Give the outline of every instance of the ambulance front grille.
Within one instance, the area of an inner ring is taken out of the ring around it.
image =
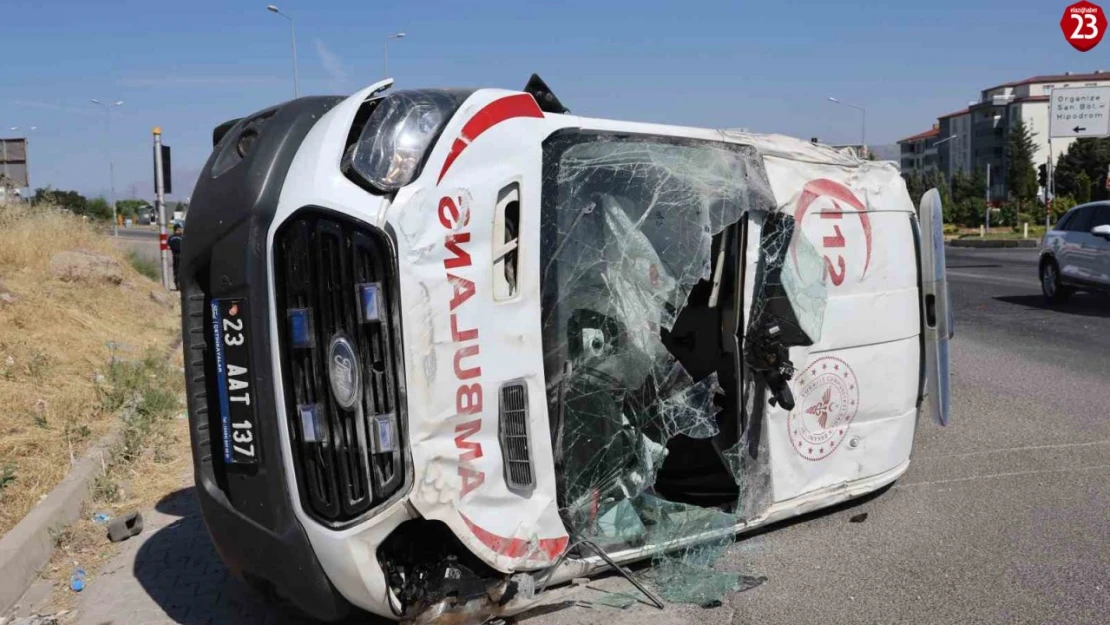
[[[391,497],[404,482],[404,443],[398,415],[398,371],[394,328],[390,299],[395,279],[389,242],[382,234],[330,213],[305,211],[283,225],[275,237],[275,278],[283,383],[294,466],[303,507],[314,518],[330,526],[356,520]],[[330,341],[339,335],[348,338],[357,355],[361,380],[361,399],[349,411],[339,406],[331,392],[328,356]],[[381,289],[380,321],[362,322],[358,285],[377,283]],[[307,311],[310,347],[294,346],[290,318],[294,311]]]

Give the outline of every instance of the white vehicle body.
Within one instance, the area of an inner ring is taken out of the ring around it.
[[[323,522],[307,508],[296,472],[299,436],[295,427],[278,427],[281,460],[294,514],[330,584],[351,604],[387,618],[410,617],[383,567],[382,545],[405,521],[441,521],[473,557],[499,575],[533,574],[552,586],[608,567],[598,555],[574,549],[575,533],[560,498],[549,398],[553,382],[545,368],[542,290],[545,194],[556,183],[545,160],[545,141],[555,136],[603,136],[615,140],[740,150],[763,170],[754,186],[774,204],[744,209],[737,247],[741,252],[738,339],[754,317],[753,303],[761,301],[756,273],[767,252],[764,225],[774,214],[794,220],[793,245],[781,248],[783,281],[819,294],[823,314],[814,314],[820,338],[788,349],[796,372],[789,384],[796,406],[770,405],[765,385],[745,386],[753,396],[743,398],[759,422],[762,480],[732,524],[661,542],[638,538],[605,550],[616,563],[637,561],[691,543],[744,532],[869,493],[896,480],[908,468],[917,419],[929,380],[947,375],[947,313],[943,272],[943,245],[932,234],[939,206],[933,193],[922,204],[925,235],[920,236],[917,210],[893,164],[867,161],[788,137],[596,119],[542,111],[531,94],[486,88],[469,93],[430,147],[418,176],[392,193],[373,194],[342,171],[339,163],[367,100],[380,97],[388,82],[373,86],[331,107],[313,123],[293,157],[265,238],[265,267],[275,268],[282,226],[306,207],[330,211],[391,235],[399,300],[389,303],[400,316],[399,359],[403,360],[404,430],[411,472],[408,485],[370,513],[342,526]],[[510,483],[501,431],[501,388],[524,385],[532,485],[524,490]],[[280,367],[269,373],[277,424],[296,422]],[[507,615],[524,610],[545,595],[520,592],[513,601],[493,596],[482,604],[483,613]],[[269,336],[282,336],[281,296],[271,278],[265,287]],[[651,262],[644,294],[667,288],[669,278]],[[640,263],[628,250],[641,243],[633,231],[621,245],[620,263]],[[279,340],[267,345],[273,363],[287,363]],[[600,195],[595,204],[610,217],[619,201]],[[457,608],[448,603],[422,607],[434,615]],[[647,328],[667,327],[645,307]],[[946,388],[943,401],[930,411],[946,421]],[[507,280],[504,265],[515,250],[513,278]],[[798,261],[798,246],[806,246],[816,256]],[[520,217],[506,217],[505,206],[515,201]],[[518,222],[508,238],[506,220]]]

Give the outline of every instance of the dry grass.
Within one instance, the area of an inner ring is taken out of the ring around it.
[[[111,360],[142,360],[146,355],[164,352],[179,334],[179,312],[154,302],[149,293],[161,287],[134,269],[123,254],[108,239],[77,218],[61,211],[0,206],[0,283],[16,297],[14,303],[0,302],[0,483],[0,535],[9,529],[66,474],[72,461],[117,422],[115,406],[104,399],[113,389]],[[82,250],[118,259],[124,279],[123,284],[64,282],[50,276],[50,257],[62,250]],[[178,374],[165,382],[167,391],[177,394],[182,378]]]

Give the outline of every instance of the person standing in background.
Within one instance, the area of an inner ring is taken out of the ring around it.
[[[178,281],[178,276],[179,258],[182,240],[182,227],[176,223],[173,228],[173,234],[168,238],[167,242],[172,255],[172,267],[174,283],[174,287],[179,290]]]

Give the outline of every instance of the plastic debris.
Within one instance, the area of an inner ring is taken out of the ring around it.
[[[70,583],[71,589],[76,592],[80,592],[84,590],[86,583],[86,573],[84,569],[80,568],[75,568],[71,576]]]
[[[92,521],[99,525],[106,525],[110,521],[111,517],[110,515],[104,512],[98,512],[92,515]]]
[[[141,514],[137,512],[133,512],[126,515],[112,519],[108,526],[108,537],[111,542],[120,542],[138,534],[142,532],[143,528],[143,520]]]

